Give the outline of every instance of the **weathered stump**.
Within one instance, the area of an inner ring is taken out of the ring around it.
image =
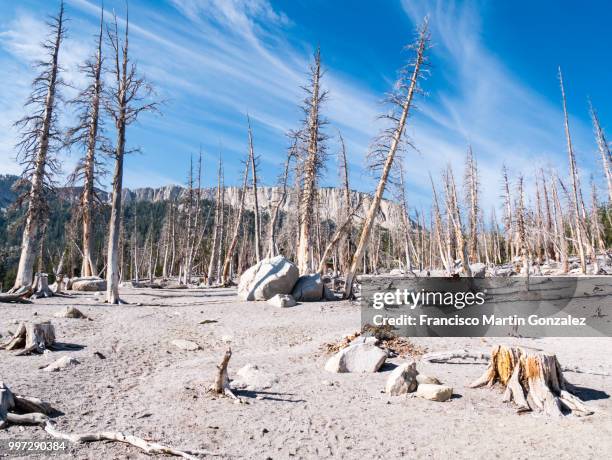
[[[41,322],[37,323],[21,323],[18,330],[9,341],[0,347],[6,350],[11,350],[23,348],[17,355],[24,355],[32,353],[42,353],[46,349],[52,346],[55,341],[55,333],[54,326],[49,322]]]
[[[232,353],[231,348],[228,348],[225,353],[221,362],[217,367],[218,372],[214,381],[211,387],[210,386],[210,391],[217,394],[224,395],[230,397],[234,399],[238,399],[230,387],[230,381],[228,375],[227,369]]]
[[[563,376],[562,369],[555,355],[541,351],[498,345],[493,348],[488,368],[482,376],[469,386],[473,388],[499,383],[505,387],[503,402],[514,402],[518,407],[518,411],[538,411],[546,414],[560,416],[568,412],[578,416],[592,415],[593,411],[580,399],[572,393],[576,391],[574,386],[567,382]]]
[[[52,297],[53,293],[49,287],[48,282],[48,274],[44,273],[36,273],[35,280],[33,284],[34,290],[32,297],[37,298],[43,298]]]

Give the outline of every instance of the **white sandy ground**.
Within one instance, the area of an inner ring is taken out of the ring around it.
[[[56,327],[57,341],[83,345],[83,350],[17,358],[12,352],[0,351],[0,378],[16,393],[40,397],[65,414],[55,419],[59,429],[66,431],[120,430],[179,448],[208,450],[223,458],[285,459],[290,458],[427,458],[506,459],[551,458],[557,459],[610,458],[612,453],[612,377],[567,373],[570,382],[592,390],[582,395],[597,411],[594,416],[555,419],[529,414],[517,415],[511,406],[502,403],[499,389],[470,389],[465,386],[483,372],[484,365],[418,364],[418,369],[453,386],[455,397],[444,404],[412,397],[390,397],[381,392],[392,365],[375,374],[328,374],[323,368],[326,359],[319,346],[359,329],[359,306],[344,302],[309,303],[282,310],[261,302],[239,302],[233,289],[178,290],[122,289],[123,299],[143,305],[107,306],[91,294],[77,293],[70,299],[55,298],[40,300],[31,305],[0,305],[0,330],[5,336],[20,320],[51,319]],[[278,384],[263,392],[239,392],[249,404],[236,404],[225,398],[213,398],[205,392],[226,347],[222,337],[231,336],[232,357],[229,367],[230,378],[247,362],[278,376]],[[612,338],[550,338],[505,340],[555,352],[563,364],[612,372]],[[63,458],[119,459],[148,457],[141,450],[119,443],[102,442],[71,446]],[[413,341],[431,351],[464,347],[488,347],[498,339],[424,338]],[[0,438],[49,439],[39,427],[12,427],[0,433]],[[79,358],[81,365],[51,374],[38,368],[66,354]],[[94,320],[54,319],[53,315],[67,304],[75,305]],[[203,348],[198,351],[182,351],[169,343],[179,338],[196,341]],[[103,361],[93,355],[96,350],[108,357]],[[218,320],[211,324],[198,324],[205,319]]]

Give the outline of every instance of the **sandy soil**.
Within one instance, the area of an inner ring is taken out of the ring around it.
[[[123,289],[123,297],[134,305],[108,307],[92,294],[76,294],[72,299],[48,298],[31,305],[0,305],[0,332],[4,335],[22,320],[53,319],[59,341],[85,346],[82,350],[16,358],[11,352],[0,351],[0,377],[17,393],[41,397],[66,414],[55,419],[59,429],[67,431],[122,430],[179,448],[208,450],[223,458],[398,458],[553,458],[558,459],[609,458],[612,454],[612,377],[567,373],[569,381],[586,389],[581,396],[598,411],[593,417],[552,419],[530,414],[519,415],[502,401],[499,389],[470,389],[465,386],[483,372],[483,365],[418,364],[419,371],[435,376],[454,387],[454,398],[442,404],[413,397],[389,397],[381,391],[390,369],[402,359],[394,359],[378,374],[328,374],[323,368],[326,358],[319,347],[359,328],[359,307],[346,302],[305,304],[282,310],[263,303],[240,302],[232,289],[178,290]],[[229,368],[230,377],[248,362],[278,377],[278,383],[268,390],[239,392],[247,404],[235,404],[227,398],[213,398],[205,391],[229,341],[234,353]],[[612,339],[548,339],[537,340],[519,339],[511,341],[556,352],[562,364],[612,371]],[[147,457],[138,449],[115,442],[72,446],[64,458],[114,459]],[[496,339],[414,339],[415,343],[433,350],[489,346]],[[0,433],[0,438],[48,439],[39,427],[12,427]],[[76,357],[81,365],[51,374],[38,368],[66,354]],[[94,321],[54,318],[53,314],[69,303],[78,307]],[[182,351],[169,342],[181,338],[195,341],[203,348],[198,351]],[[94,350],[105,354],[106,360],[94,356]],[[218,323],[199,324],[208,319]]]

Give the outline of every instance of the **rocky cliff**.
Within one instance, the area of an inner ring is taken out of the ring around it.
[[[132,190],[124,189],[124,202],[141,201],[153,202],[185,199],[188,189],[177,185],[170,185],[158,188],[140,188]],[[343,191],[338,188],[327,187],[319,189],[319,200],[322,217],[334,220],[340,215],[343,199]],[[388,200],[382,200],[377,223],[386,228],[396,228],[401,225],[401,207],[397,204]],[[270,212],[281,197],[281,189],[277,187],[258,187],[258,200],[260,208],[265,212]],[[225,202],[233,207],[239,206],[240,198],[240,187],[225,187]],[[363,203],[359,215],[363,215],[370,205],[372,196],[361,192],[352,191],[352,202],[357,203],[360,197]],[[284,213],[298,208],[293,194],[289,193],[282,209]],[[204,199],[215,200],[216,188],[204,188],[202,194]],[[254,202],[252,193],[248,193],[245,201],[247,209],[253,210]]]

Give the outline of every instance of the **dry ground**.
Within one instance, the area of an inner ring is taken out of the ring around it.
[[[328,374],[322,369],[326,358],[320,350],[321,345],[359,329],[359,307],[345,302],[304,304],[281,310],[263,303],[240,302],[232,289],[174,290],[122,289],[122,298],[137,305],[107,306],[92,294],[80,293],[69,299],[55,298],[40,300],[31,305],[0,305],[0,334],[15,329],[19,320],[52,319],[59,341],[85,346],[82,350],[16,358],[11,352],[0,351],[0,377],[17,393],[41,397],[65,414],[56,418],[59,429],[66,431],[121,430],[179,448],[206,449],[223,458],[285,459],[290,458],[464,458],[552,458],[556,459],[611,458],[612,449],[612,377],[568,373],[569,381],[587,389],[582,396],[599,412],[591,417],[554,419],[528,414],[519,415],[502,402],[499,390],[465,388],[485,368],[481,365],[417,364],[420,371],[436,376],[454,387],[455,396],[445,404],[410,397],[389,397],[382,392],[391,365],[376,374]],[[234,353],[229,368],[230,377],[247,362],[278,376],[278,383],[267,391],[239,393],[249,404],[236,404],[225,398],[213,399],[205,390],[229,341]],[[518,339],[510,341],[556,352],[562,364],[612,371],[612,339],[547,339],[538,340]],[[135,448],[114,442],[72,446],[64,458],[114,459],[147,457]],[[415,343],[433,351],[463,347],[490,346],[496,339],[415,339]],[[66,354],[76,356],[81,365],[51,374],[38,368]],[[0,433],[0,438],[48,438],[39,427],[12,427]],[[94,320],[54,319],[53,314],[68,304],[75,305]],[[193,340],[203,347],[198,351],[182,351],[169,343],[177,338]],[[94,350],[106,355],[105,361],[93,355]],[[205,319],[217,323],[200,324]]]

